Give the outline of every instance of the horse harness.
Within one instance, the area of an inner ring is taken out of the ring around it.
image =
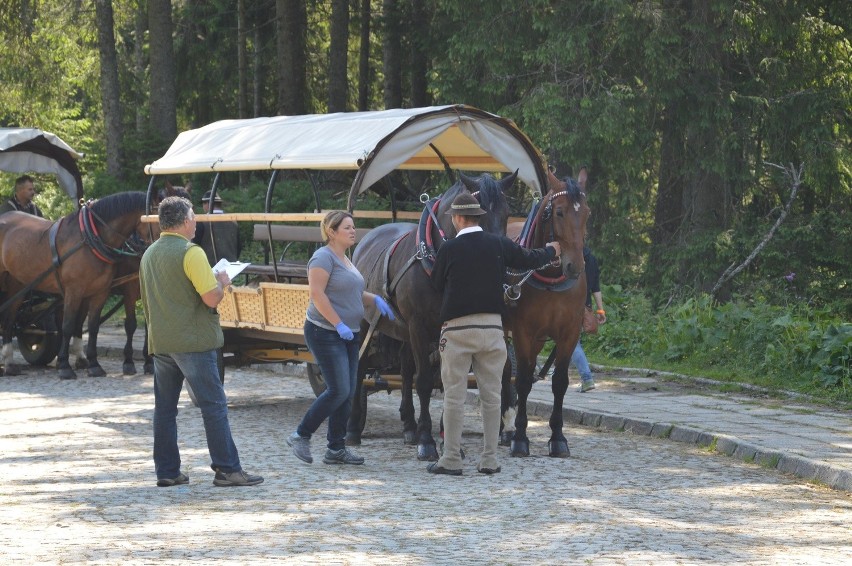
[[[406,321],[392,301],[396,289],[403,277],[414,264],[419,260],[428,277],[431,277],[432,269],[437,256],[437,248],[433,245],[432,234],[433,225],[437,229],[443,243],[447,240],[446,235],[441,227],[436,214],[441,202],[441,197],[435,197],[431,199],[420,197],[425,206],[418,225],[415,245],[416,250],[390,282],[388,276],[391,257],[410,232],[404,234],[396,239],[388,248],[383,258],[382,275],[382,287],[384,291],[384,298],[393,309],[396,317],[403,322]],[[359,353],[359,359],[363,354],[377,324],[380,315],[378,311],[369,321],[369,329]],[[480,193],[476,190],[472,195],[476,196]]]
[[[140,257],[144,251],[144,243],[135,233],[123,243],[123,249],[118,249],[107,246],[100,238],[94,219],[100,220],[104,226],[111,229],[108,224],[91,209],[91,201],[82,205],[78,216],[82,239],[60,256],[57,245],[57,235],[63,221],[64,217],[53,223],[49,230],[49,244],[52,258],[50,267],[38,277],[0,305],[0,312],[4,311],[10,305],[37,286],[52,273],[55,277],[60,293],[64,295],[64,289],[58,271],[62,263],[86,245],[99,260],[111,265],[123,257]]]
[[[504,293],[507,303],[514,304],[520,299],[522,287],[527,282],[535,288],[555,292],[559,292],[572,288],[578,277],[570,278],[563,274],[557,277],[547,277],[537,272],[559,264],[559,257],[553,262],[540,268],[529,270],[525,272],[517,272],[507,269],[507,278],[522,277],[519,281],[513,284],[503,283]],[[549,223],[548,241],[554,241],[555,235],[553,212],[553,200],[558,197],[568,195],[568,191],[561,191],[550,195],[547,199],[540,218],[538,213],[542,202],[541,200],[533,206],[525,222],[517,243],[526,249],[532,249],[532,237],[538,227],[539,220],[544,224]],[[580,204],[574,203],[575,210],[579,210]]]

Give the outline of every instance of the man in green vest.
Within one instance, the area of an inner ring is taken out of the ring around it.
[[[192,203],[185,198],[173,196],[162,200],[158,209],[161,237],[147,249],[141,261],[140,280],[144,313],[148,328],[149,351],[154,357],[154,459],[158,487],[167,487],[189,483],[189,477],[180,470],[181,463],[177,440],[177,406],[184,379],[188,380],[202,413],[208,448],[215,474],[213,484],[217,486],[253,486],[263,482],[263,477],[246,473],[242,468],[229,425],[226,396],[218,374],[217,349],[223,346],[223,335],[215,308],[224,296],[224,290],[231,282],[226,272],[214,274],[201,248],[191,242],[196,226]]]

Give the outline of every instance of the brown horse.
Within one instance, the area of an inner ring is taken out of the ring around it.
[[[127,192],[111,195],[83,205],[81,209],[54,222],[23,213],[11,212],[0,216],[0,287],[4,294],[2,309],[2,325],[4,340],[4,369],[8,375],[20,371],[12,362],[12,329],[17,308],[23,297],[22,290],[29,289],[60,295],[63,299],[62,341],[58,356],[59,378],[73,379],[77,376],[69,363],[69,342],[80,322],[84,308],[88,305],[89,337],[86,354],[89,364],[88,372],[90,376],[106,375],[97,360],[97,337],[101,310],[110,292],[117,267],[116,261],[129,256],[138,255],[138,251],[127,248],[126,243],[134,233],[144,239],[146,231],[140,220],[145,211],[145,194],[140,192]]]
[[[568,385],[568,365],[579,337],[586,294],[583,252],[586,224],[590,211],[587,205],[585,191],[587,177],[586,170],[582,169],[577,180],[566,178],[560,181],[550,173],[548,180],[548,190],[535,213],[527,223],[513,223],[508,226],[507,236],[530,248],[542,247],[547,241],[557,240],[562,248],[561,265],[534,273],[519,287],[507,290],[507,296],[517,299],[509,309],[506,327],[511,330],[516,360],[516,385],[518,402],[514,436],[511,442],[511,455],[516,456],[529,456],[529,440],[526,434],[528,422],[526,409],[527,399],[534,381],[533,374],[537,357],[548,337],[555,342],[556,363],[552,378],[553,408],[549,423],[552,433],[548,444],[550,457],[568,457],[570,453],[563,432],[562,404]],[[503,386],[503,399],[504,423],[508,410],[511,372],[507,363]],[[511,279],[517,286],[525,274],[515,274]]]
[[[138,275],[141,255],[144,251],[145,243],[137,237],[133,236],[128,240],[128,246],[139,252],[135,255],[122,257],[117,263],[115,278],[112,285],[111,294],[120,298],[121,302],[109,313],[100,315],[99,326],[112,316],[119,306],[123,307],[125,315],[124,327],[126,338],[123,354],[122,372],[126,375],[136,375],[136,367],[133,358],[133,338],[138,327],[136,312],[136,306],[141,296]],[[156,192],[152,205],[154,212],[162,200],[169,196],[180,196],[192,201],[191,192],[191,183],[181,186],[174,186],[167,180],[163,189]],[[71,343],[71,355],[76,357],[75,368],[80,369],[89,368],[89,363],[82,351],[82,330],[84,321],[80,319],[77,331]],[[148,353],[147,334],[146,326],[142,347],[143,365],[143,373],[153,374],[153,357]],[[159,225],[148,223],[146,230],[148,240],[155,240],[159,235]]]
[[[445,214],[455,197],[464,192],[476,193],[486,213],[481,223],[484,230],[504,235],[510,208],[504,195],[517,178],[517,172],[497,181],[488,173],[471,179],[459,173],[459,180],[442,195],[439,201],[427,203],[427,208],[434,211],[432,215],[425,214],[422,226],[406,223],[386,224],[371,230],[356,248],[352,261],[364,277],[367,291],[387,297],[398,316],[392,321],[383,316],[378,320],[377,331],[402,343],[400,360],[403,388],[400,410],[406,443],[417,443],[419,460],[438,460],[429,409],[430,400],[435,384],[435,371],[430,356],[436,348],[442,322],[439,316],[441,296],[431,285],[427,271],[416,260],[429,255],[426,234],[437,247],[442,238],[454,238],[455,230],[449,216]],[[359,444],[363,407],[358,406],[359,388],[348,427],[347,443]],[[415,385],[420,404],[419,418],[416,422],[411,383]],[[362,324],[362,337],[367,330]],[[424,226],[431,226],[431,232],[425,230]]]

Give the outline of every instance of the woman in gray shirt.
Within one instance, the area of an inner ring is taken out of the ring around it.
[[[321,222],[321,232],[326,245],[316,251],[308,262],[308,278],[310,297],[304,329],[306,343],[322,372],[327,388],[313,403],[294,432],[286,439],[297,457],[307,463],[313,463],[309,441],[324,420],[328,419],[327,448],[323,461],[327,464],[363,464],[364,459],[345,447],[345,433],[356,385],[359,347],[358,330],[367,305],[374,304],[383,316],[393,317],[391,309],[381,297],[364,291],[364,279],[344,253],[355,244],[356,233],[352,214],[340,211],[330,211]]]

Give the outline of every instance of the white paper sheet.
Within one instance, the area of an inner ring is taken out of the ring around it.
[[[250,263],[236,262],[231,262],[223,258],[212,268],[214,274],[224,271],[228,274],[229,278],[232,280],[251,264]]]

